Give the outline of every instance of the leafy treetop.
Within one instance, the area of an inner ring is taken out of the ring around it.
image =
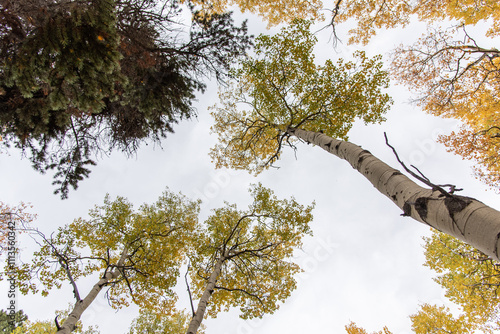
[[[216,13],[223,13],[227,11],[229,7],[235,5],[239,7],[242,12],[247,12],[255,13],[261,16],[268,22],[269,26],[284,23],[289,23],[296,19],[321,19],[325,16],[321,13],[323,2],[316,0],[305,1],[297,0],[283,0],[279,1],[267,0],[215,0],[208,1],[198,0],[191,0],[191,3],[202,7],[198,15],[210,16]]]
[[[425,265],[437,272],[439,275],[435,280],[446,290],[445,296],[461,307],[463,312],[462,323],[472,330],[480,330],[487,333],[500,329],[500,321],[498,315],[498,307],[500,300],[498,296],[500,284],[500,264],[490,258],[481,252],[469,245],[448,235],[435,231],[430,238],[425,238],[425,252],[426,260]]]
[[[5,253],[9,248],[11,246],[11,252],[12,250],[12,245],[8,244],[8,238],[9,234],[19,233],[23,232],[24,226],[29,226],[29,224],[37,218],[36,214],[29,213],[28,211],[32,206],[28,204],[22,202],[16,206],[11,206],[1,201],[0,202],[0,255]]]
[[[293,275],[300,272],[300,267],[291,261],[294,250],[301,247],[303,235],[312,234],[309,226],[312,216],[311,212],[314,205],[308,206],[301,205],[294,199],[280,200],[268,189],[259,184],[250,189],[254,201],[245,212],[238,210],[235,205],[226,204],[225,207],[214,210],[213,214],[205,221],[204,228],[199,232],[193,251],[190,255],[192,269],[191,274],[194,297],[201,297],[206,288],[207,281],[218,262],[222,265],[214,290],[207,307],[207,314],[214,318],[222,310],[227,310],[231,307],[239,307],[242,319],[261,317],[266,313],[272,313],[279,308],[279,303],[285,300],[296,286]]]
[[[21,293],[37,293],[40,289],[42,295],[46,295],[54,287],[60,288],[64,282],[73,285],[76,300],[80,301],[85,296],[80,296],[77,286],[78,279],[98,272],[102,274],[118,268],[120,275],[114,280],[105,284],[108,288],[107,295],[114,309],[129,305],[130,301],[142,307],[168,313],[176,298],[172,288],[176,283],[186,246],[189,241],[196,226],[200,202],[191,201],[180,194],[175,194],[166,190],[154,205],[143,204],[136,213],[130,203],[120,196],[113,202],[106,196],[103,205],[97,206],[89,212],[90,219],[80,218],[58,230],[57,234],[46,237],[39,232],[37,237],[43,237],[39,250],[35,252],[32,262],[20,265],[18,269],[18,282]],[[125,261],[120,267],[116,268],[120,258],[125,257]]]
[[[391,28],[407,25],[413,16],[417,16],[420,20],[431,22],[437,22],[445,20],[453,20],[465,25],[474,25],[482,21],[491,19],[493,23],[487,34],[492,37],[500,35],[500,4],[495,0],[485,0],[480,2],[473,0],[420,0],[411,2],[403,0],[338,0],[333,18],[334,22],[341,23],[353,18],[355,19],[357,26],[349,31],[351,36],[348,42],[366,44],[376,33],[376,29],[385,28]]]
[[[388,86],[388,75],[383,69],[379,56],[370,59],[362,52],[356,52],[354,56],[355,60],[347,62],[341,59],[335,63],[328,59],[324,65],[317,65],[314,60],[313,49],[317,40],[309,31],[310,22],[305,21],[296,21],[290,26],[285,28],[277,36],[258,36],[255,49],[256,57],[244,60],[234,74],[238,81],[220,94],[220,103],[212,114],[216,120],[212,129],[219,137],[219,143],[210,153],[217,167],[232,167],[258,173],[278,159],[283,146],[288,145],[293,146],[293,140],[287,133],[288,128],[300,128],[313,131],[321,131],[331,137],[346,139],[349,130],[356,119],[361,119],[366,123],[377,123],[384,120],[383,115],[389,108],[392,100],[382,90]]]
[[[57,327],[54,320],[53,319],[49,320],[44,320],[32,321],[28,320],[22,323],[21,326],[17,327],[11,334],[53,334],[57,332]],[[77,327],[73,332],[76,334],[99,334],[100,332],[97,326],[88,326],[84,331],[81,321],[79,321]],[[56,311],[58,323],[63,323],[68,316],[69,315],[71,306],[65,310],[60,311]]]
[[[12,333],[15,329],[23,324],[27,320],[27,316],[24,314],[23,310],[19,310],[12,315],[10,310],[5,311],[0,309],[0,332],[3,333],[8,334]]]
[[[144,309],[140,311],[139,316],[134,319],[127,334],[142,334],[146,333],[157,334],[175,334],[186,333],[188,325],[192,317],[189,313],[177,311],[172,313],[172,315],[156,314]],[[196,334],[205,334],[204,327],[202,324],[202,328]]]

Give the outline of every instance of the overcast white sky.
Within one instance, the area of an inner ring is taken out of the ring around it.
[[[432,281],[433,273],[423,266],[422,236],[428,235],[428,227],[401,215],[399,209],[345,162],[316,147],[299,144],[296,159],[291,151],[286,151],[278,163],[279,169],[268,170],[256,178],[246,173],[214,169],[207,154],[217,138],[208,131],[212,121],[206,107],[215,103],[217,88],[214,82],[204,95],[199,94],[196,105],[199,115],[197,119],[179,124],[163,144],[163,149],[151,145],[142,147],[134,158],[128,160],[118,152],[101,159],[87,180],[64,201],[52,193],[51,176],[39,174],[31,169],[28,159],[21,160],[19,152],[14,150],[0,156],[0,200],[13,205],[21,201],[32,203],[39,219],[33,224],[48,233],[80,216],[86,216],[89,209],[103,200],[105,194],[124,196],[137,205],[154,202],[166,186],[193,198],[203,198],[202,219],[225,201],[240,203],[243,209],[250,201],[247,190],[250,183],[261,182],[282,198],[292,196],[304,204],[316,201],[313,225],[314,237],[306,239],[303,251],[297,252],[297,260],[306,271],[300,275],[298,288],[278,312],[257,321],[244,321],[238,318],[238,310],[222,314],[215,320],[206,320],[207,334],[265,334],[278,333],[301,334],[305,332],[342,333],[351,319],[371,331],[379,330],[386,325],[396,334],[410,333],[409,315],[416,312],[419,303],[447,303],[439,286]],[[393,85],[390,91],[396,101],[384,124],[366,126],[357,123],[350,133],[351,141],[363,147],[396,168],[397,163],[390,149],[385,145],[383,135],[384,130],[404,160],[417,165],[434,183],[452,183],[465,189],[462,194],[476,198],[493,207],[499,207],[498,196],[473,178],[470,167],[472,163],[446,152],[441,144],[435,142],[436,134],[447,133],[458,126],[455,121],[431,117],[408,102],[411,97],[405,88]],[[115,313],[101,295],[83,315],[84,325],[98,324],[102,333],[125,333],[137,310],[133,307]],[[67,283],[61,291],[54,291],[49,297],[33,296],[20,297],[17,304],[32,320],[53,318],[55,309],[64,309],[74,298]],[[366,48],[368,54],[386,53],[401,42],[409,43],[426,30],[420,23],[404,30],[400,29],[379,34]],[[318,59],[349,57],[353,49],[340,43],[335,50],[329,41],[330,31],[322,31],[317,49]],[[264,31],[265,25],[257,17],[250,20],[250,33],[257,34]],[[183,284],[179,285],[180,305],[188,307],[185,288]],[[79,290],[83,296],[95,279],[83,282]],[[347,30],[346,26],[337,28],[342,40]],[[21,238],[21,247],[29,247],[28,240]],[[0,300],[5,300],[7,293],[2,284],[2,296]],[[21,260],[30,261],[27,250]]]

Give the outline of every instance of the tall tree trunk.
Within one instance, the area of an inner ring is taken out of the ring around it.
[[[389,166],[374,156],[368,151],[352,143],[332,138],[324,134],[300,129],[288,128],[287,133],[308,142],[316,145],[344,160],[348,161],[353,168],[357,170],[375,186],[379,191],[390,199],[403,211],[403,215],[411,217],[440,231],[453,236],[471,245],[496,260],[500,260],[499,240],[500,236],[500,212],[472,198],[450,194],[446,196],[435,189],[429,189],[421,187],[397,170]]]
[[[121,273],[119,268],[123,266],[124,262],[127,257],[127,247],[125,247],[119,260],[114,270],[108,272],[95,284],[91,290],[83,300],[77,301],[72,311],[62,325],[58,330],[56,334],[68,334],[76,329],[76,324],[79,320],[84,311],[88,308],[95,299],[104,286],[111,280],[117,278]]]
[[[217,261],[211,274],[208,280],[207,285],[201,298],[198,304],[197,309],[188,327],[187,334],[195,334],[199,328],[203,319],[209,299],[214,291],[217,279],[221,272],[222,265],[225,259],[225,255],[222,255]]]

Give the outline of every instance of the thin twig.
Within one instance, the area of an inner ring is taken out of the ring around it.
[[[432,183],[419,169],[412,165],[411,166],[421,175],[418,175],[407,167],[401,160],[394,147],[390,145],[388,141],[387,135],[384,131],[385,142],[386,140],[386,145],[390,147],[395,155],[398,161],[405,170],[407,172],[415,178],[433,189],[439,191],[443,195],[447,197],[453,197],[453,192],[463,190],[461,189],[457,189],[456,186],[448,184],[444,185],[437,185]],[[443,189],[443,186],[449,187],[450,191],[449,192]]]

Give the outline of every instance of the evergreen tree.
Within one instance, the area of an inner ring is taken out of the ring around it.
[[[79,181],[88,176],[97,154],[117,149],[132,155],[143,140],[161,141],[179,120],[192,117],[195,112],[191,104],[196,92],[204,90],[203,75],[214,75],[222,81],[226,75],[231,59],[242,55],[251,44],[245,25],[235,27],[229,14],[214,15],[208,18],[193,14],[193,19],[188,31],[175,21],[182,11],[176,0],[119,1],[109,0],[82,1],[78,0],[21,0],[17,1],[1,0],[0,5],[0,135],[5,145],[20,148],[30,159],[35,169],[43,173],[49,170],[55,170],[56,193],[61,193],[62,199],[67,197],[70,186],[76,189]]]

